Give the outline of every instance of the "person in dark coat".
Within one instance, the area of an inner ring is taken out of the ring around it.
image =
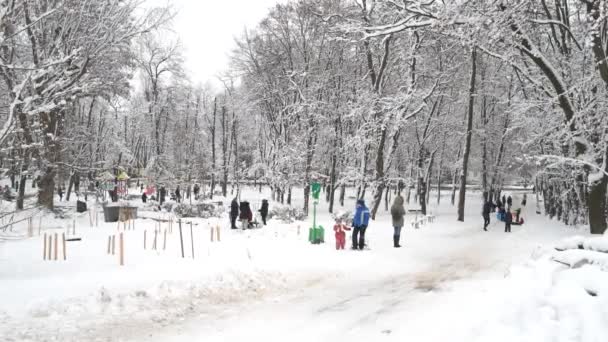
[[[239,205],[236,198],[234,198],[231,203],[230,211],[230,215],[231,229],[237,229],[236,222],[236,221],[239,216]]]
[[[160,201],[159,203],[162,207],[162,205],[165,201],[167,192],[164,186],[162,186],[159,191],[160,191]]]
[[[144,192],[143,191],[141,198],[143,203],[146,203],[147,201],[147,194]]]
[[[487,232],[487,228],[490,223],[490,217],[491,207],[492,205],[490,201],[485,201],[485,202],[482,209],[482,215],[484,219],[484,226],[483,230]]]
[[[266,220],[268,213],[269,208],[269,204],[267,200],[263,198],[261,207],[259,210],[260,213],[262,218],[263,224],[266,225]]]
[[[251,222],[253,218],[253,217],[249,203],[249,202],[245,201],[240,203],[240,213],[239,217],[241,221],[242,225],[242,229],[244,230],[250,227]]]
[[[179,185],[178,185],[175,191],[176,202],[179,203],[181,202],[181,193]]]
[[[511,232],[512,215],[511,212],[510,207],[508,207],[505,214],[505,232]]]
[[[404,200],[401,195],[397,195],[392,206],[391,207],[390,211],[392,219],[392,224],[394,228],[393,243],[394,241],[394,248],[400,248],[400,236],[401,230],[404,225],[404,215],[406,214],[404,206]]]
[[[200,190],[200,186],[197,184],[195,184],[193,188],[193,192],[196,200],[197,199],[198,200]]]
[[[62,201],[63,197],[63,190],[61,186],[59,186],[58,189],[58,194],[60,198],[60,201]]]
[[[523,194],[523,198],[521,204],[524,208],[526,206],[527,202],[527,194]]]
[[[507,204],[506,200],[506,196],[504,194],[502,197],[502,202],[503,206],[507,207],[506,206]]]
[[[507,197],[507,201],[506,203],[508,208],[509,206],[509,209],[512,205],[512,197],[510,195]]]

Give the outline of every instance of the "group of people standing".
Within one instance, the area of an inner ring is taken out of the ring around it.
[[[362,250],[366,247],[365,238],[365,234],[369,224],[370,212],[363,199],[358,199],[356,205],[355,212],[352,220],[352,250]],[[404,206],[404,200],[402,196],[397,195],[391,208],[392,225],[394,229],[393,236],[393,248],[401,248],[400,241],[401,230],[405,222],[404,217],[406,213]],[[337,218],[333,229],[335,233],[336,245],[336,249],[345,249],[346,231],[350,231],[351,228],[345,225],[340,218]]]
[[[510,195],[506,197],[503,194],[502,199],[497,197],[496,203],[493,203],[491,199],[485,200],[482,210],[482,215],[484,219],[484,225],[483,230],[486,231],[490,223],[490,213],[494,211],[498,212],[497,216],[499,220],[505,222],[505,232],[511,232],[511,225],[519,225],[523,224],[523,218],[520,217],[521,212],[521,208],[512,209],[513,204],[513,200]],[[527,201],[527,196],[525,193],[521,202],[521,206],[525,208]]]
[[[241,227],[243,230],[253,228],[253,214],[249,202],[245,201],[239,203],[235,197],[231,202],[230,211],[230,217],[231,229],[237,229],[236,222],[238,218],[241,222]],[[264,198],[262,201],[261,207],[258,211],[262,219],[263,225],[266,225],[266,220],[268,215],[269,205],[268,201]]]

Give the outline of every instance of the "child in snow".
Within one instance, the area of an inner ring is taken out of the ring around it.
[[[335,232],[336,246],[336,250],[343,249],[344,249],[345,245],[345,241],[346,235],[345,231],[349,231],[352,229],[343,224],[339,218],[336,218],[335,222],[336,222],[333,228],[334,232]]]

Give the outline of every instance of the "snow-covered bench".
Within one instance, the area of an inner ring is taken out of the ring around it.
[[[587,265],[593,266],[580,271],[595,272],[593,279],[599,277],[608,279],[608,237],[596,237],[588,238],[581,236],[574,236],[563,240],[555,247],[556,251],[552,254],[552,260],[566,266],[571,269],[579,269]],[[581,284],[590,296],[597,296],[601,289],[606,292],[607,286],[598,286],[598,282],[592,281]],[[579,279],[582,281],[586,279]]]

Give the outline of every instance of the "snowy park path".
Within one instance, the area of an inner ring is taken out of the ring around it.
[[[355,266],[348,266],[349,273],[339,273],[308,286],[304,284],[287,295],[272,297],[254,303],[246,302],[221,308],[214,312],[190,319],[161,331],[150,332],[149,341],[275,341],[400,340],[413,338],[417,341],[464,341],[470,338],[487,308],[484,304],[495,283],[503,279],[512,263],[520,263],[527,259],[539,243],[549,243],[555,239],[555,233],[543,218],[533,218],[529,224],[509,235],[502,233],[502,226],[494,222],[491,232],[483,232],[473,223],[458,225],[441,220],[425,229],[406,232],[404,247],[398,250],[379,247],[369,251],[344,251]],[[383,260],[391,260],[390,267],[380,264]],[[456,226],[453,231],[441,228],[448,225]],[[373,238],[377,246],[379,236]]]

